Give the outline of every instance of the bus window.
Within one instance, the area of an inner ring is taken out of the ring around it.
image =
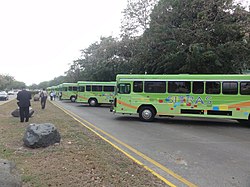
[[[70,87],[69,85],[68,90],[68,91],[72,91],[73,90],[71,85]]]
[[[114,86],[104,86],[104,92],[114,92]]]
[[[216,81],[217,82],[206,82],[206,94],[220,94],[220,82]]]
[[[63,87],[62,90],[63,91],[67,91],[68,90],[67,87]]]
[[[225,94],[229,94],[234,95],[238,94],[238,86],[237,82],[223,82],[222,85],[222,93]]]
[[[72,87],[73,91],[77,91],[78,87],[74,86],[73,85],[73,89]]]
[[[193,91],[192,89],[193,94],[203,94],[204,92],[204,82],[196,81],[194,82],[193,83]]]
[[[86,91],[91,91],[91,86],[90,85],[86,85]]]
[[[92,91],[101,92],[102,90],[102,86],[94,85],[92,87]]]
[[[130,94],[131,88],[130,84],[128,83],[122,83],[118,85],[118,91],[117,89],[118,93],[123,94]]]
[[[165,93],[166,91],[166,82],[164,81],[145,81],[145,85],[144,89],[145,93]]]
[[[191,91],[191,82],[189,81],[169,81],[168,84],[168,92],[171,93],[190,93]]]
[[[245,95],[250,95],[250,82],[241,82],[240,85],[240,94]]]
[[[79,92],[84,92],[85,90],[84,86],[79,86]]]
[[[143,82],[141,81],[134,81],[133,86],[133,92],[142,92],[143,90]]]

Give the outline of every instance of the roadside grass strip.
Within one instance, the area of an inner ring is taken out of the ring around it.
[[[135,162],[143,167],[165,183],[171,187],[176,187],[176,185],[175,185],[165,178],[152,169],[142,163],[127,152],[104,137],[99,133],[97,131],[101,132],[101,133],[105,135],[119,144],[125,147],[129,150],[131,151],[145,160],[156,166],[173,177],[189,187],[196,187],[198,186],[194,184],[187,180],[181,176],[175,173],[171,170],[147,156],[139,151],[130,146],[116,138],[89,122],[77,115],[60,106],[59,104],[55,104],[54,102],[50,102],[53,103],[53,104],[75,120],[95,134],[108,143],[131,159]],[[98,130],[96,131],[94,129]]]

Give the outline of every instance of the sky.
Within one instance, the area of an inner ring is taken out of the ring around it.
[[[18,81],[25,82],[26,85],[37,84],[44,81],[49,81],[64,74],[69,68],[73,61],[79,58],[81,54],[79,50],[87,48],[91,44],[99,40],[101,36],[119,36],[122,16],[122,11],[126,8],[127,0],[0,0],[0,74],[13,76]],[[246,5],[249,4],[250,0],[236,0]]]
[[[68,70],[71,63],[81,55],[80,50],[86,48],[91,44],[99,40],[101,36],[119,36],[122,16],[122,12],[126,7],[127,0],[0,0],[0,74],[13,76],[18,81],[25,82],[26,85],[37,84],[44,81],[49,81],[59,76],[64,75],[64,72]]]

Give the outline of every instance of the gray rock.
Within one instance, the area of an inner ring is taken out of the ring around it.
[[[35,102],[36,101],[39,101],[40,99],[40,95],[39,94],[35,94],[33,98]]]
[[[16,168],[15,163],[11,162],[7,160],[0,159],[0,186],[3,187],[21,187],[22,185],[22,181],[20,176]]]
[[[60,143],[60,140],[61,138],[59,133],[54,125],[49,123],[45,123],[43,124],[30,124],[27,128],[25,134],[23,138],[24,145],[31,148],[48,147],[46,146],[52,145],[56,143]]]
[[[14,117],[20,117],[19,108],[18,108],[12,112],[11,115]],[[29,111],[29,115],[31,118],[34,113],[34,111],[30,106]]]

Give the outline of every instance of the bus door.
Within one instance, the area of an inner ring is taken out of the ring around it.
[[[130,110],[131,100],[131,83],[119,83],[117,86],[117,92],[116,97],[114,103],[115,106],[117,110],[118,111],[126,113],[128,112],[129,113],[131,109]]]

